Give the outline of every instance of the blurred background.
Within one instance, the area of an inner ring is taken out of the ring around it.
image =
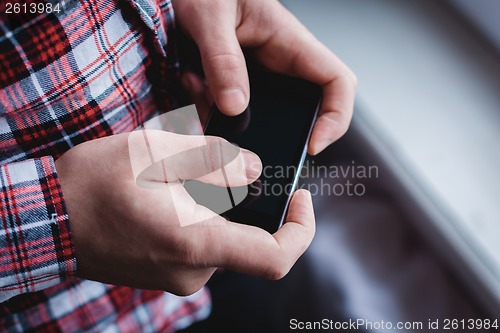
[[[327,180],[331,185],[347,183],[362,184],[365,192],[361,195],[318,193],[314,199],[318,227],[314,242],[287,277],[280,281],[272,282],[228,272],[218,272],[210,282],[214,308],[210,319],[196,325],[185,332],[288,332],[290,320],[311,321],[326,318],[336,321],[362,318],[373,321],[422,321],[437,319],[500,318],[500,148],[500,0],[407,0],[287,0],[282,1],[304,24],[357,74],[359,82],[355,114],[351,128],[345,137],[309,162],[319,166],[376,166],[378,173],[369,177],[334,177]],[[304,176],[302,186],[323,186],[325,180]]]

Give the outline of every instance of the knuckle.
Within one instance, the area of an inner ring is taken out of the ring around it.
[[[173,287],[170,291],[172,293],[178,296],[185,297],[193,294],[202,288],[202,286],[198,286],[194,284],[181,283],[178,285]]]
[[[276,267],[272,270],[271,269],[270,279],[273,280],[279,280],[286,276],[289,271],[290,268],[283,265]]]
[[[215,270],[206,271],[201,274],[195,271],[187,270],[177,281],[175,285],[169,292],[171,292],[179,296],[188,296],[193,294],[197,292],[203,288],[206,284],[212,275]]]
[[[343,82],[347,83],[346,84],[350,83],[356,88],[358,84],[358,80],[357,76],[347,65],[343,64],[339,70],[338,78]]]
[[[207,171],[210,173],[218,170],[229,163],[239,152],[235,146],[230,144],[224,139],[216,137],[207,137],[207,144],[206,149],[203,150],[203,161],[206,172]]]
[[[214,171],[213,160],[213,149],[212,149],[210,144],[208,144],[206,149],[202,149],[201,151],[203,156],[202,156],[201,160],[202,160],[204,170],[202,170],[208,174]]]
[[[205,170],[208,173],[214,172],[218,169],[217,165],[217,161],[220,161],[221,155],[220,142],[214,138],[208,139],[207,137],[207,142],[206,149],[202,149],[202,154],[203,154],[202,158]]]
[[[279,256],[275,256],[272,260],[268,260],[270,264],[264,275],[266,279],[273,280],[279,280],[286,276],[290,269],[291,269],[291,265],[288,264],[288,260],[284,258]]]
[[[241,56],[238,52],[234,51],[223,51],[210,55],[207,59],[217,68],[225,70],[237,70],[245,68],[245,64]]]
[[[358,78],[356,74],[352,71],[350,69],[350,74],[351,80],[353,83],[354,87],[357,87],[358,85]]]
[[[178,296],[189,296],[195,293],[200,290],[203,286],[204,285],[190,284],[188,285],[183,285],[183,286],[179,288],[179,291]]]

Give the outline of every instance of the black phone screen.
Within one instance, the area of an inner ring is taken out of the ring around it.
[[[321,89],[316,85],[300,79],[272,73],[258,69],[249,70],[251,96],[248,109],[238,116],[225,116],[214,106],[209,120],[205,130],[205,134],[223,137],[230,142],[254,152],[261,158],[263,165],[263,171],[258,181],[248,186],[248,196],[243,202],[224,214],[228,218],[233,221],[258,226],[270,232],[275,232],[280,226],[286,213],[290,195],[293,191],[305,157],[308,138],[315,120],[321,96]]]

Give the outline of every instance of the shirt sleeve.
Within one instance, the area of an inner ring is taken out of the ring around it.
[[[76,272],[76,262],[67,213],[64,203],[60,184],[52,157],[42,157],[14,163],[0,165],[0,212],[1,216],[0,237],[0,303],[19,294],[37,291],[56,285]]]

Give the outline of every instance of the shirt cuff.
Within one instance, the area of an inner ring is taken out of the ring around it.
[[[19,294],[42,290],[60,283],[76,272],[76,262],[67,212],[53,158],[48,156],[14,163],[0,165],[0,212],[1,216],[0,235],[0,303]]]

